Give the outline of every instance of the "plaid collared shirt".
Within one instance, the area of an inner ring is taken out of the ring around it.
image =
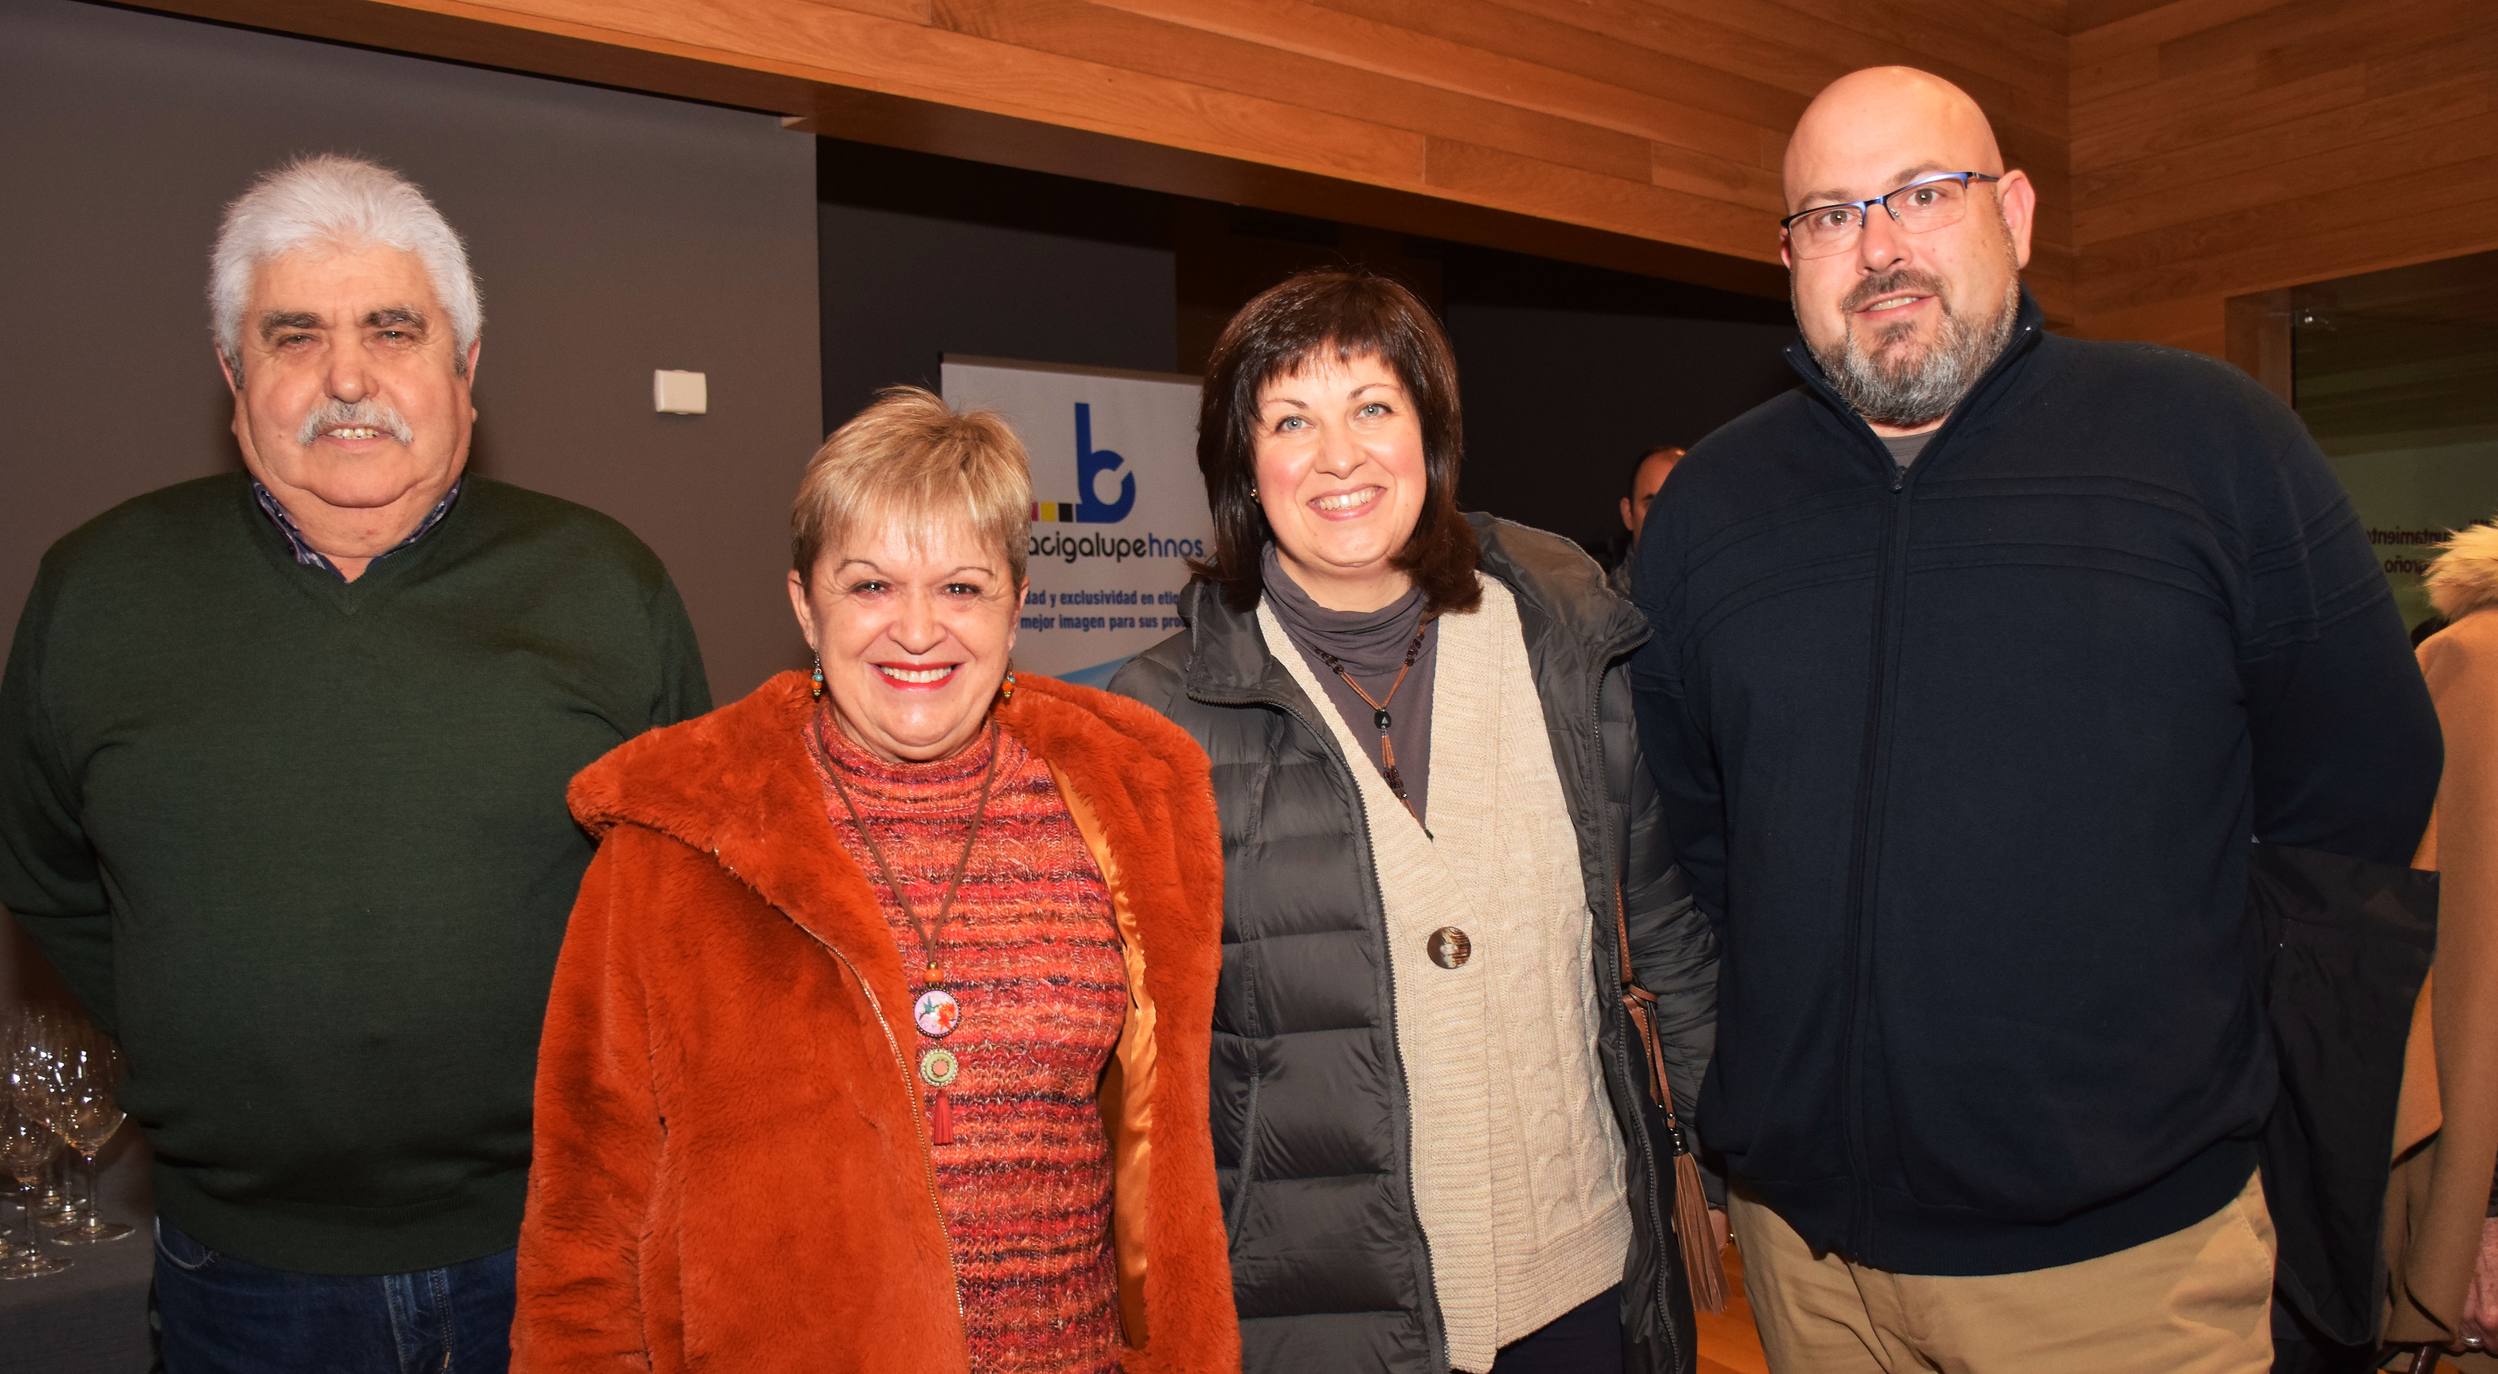
[[[261,510],[271,519],[290,547],[294,559],[299,565],[324,570],[344,581],[346,576],[330,559],[309,545],[292,518],[267,488],[255,478],[250,482],[253,495]],[[414,544],[438,524],[457,499],[466,481],[463,474],[407,537],[372,560],[377,562]]]

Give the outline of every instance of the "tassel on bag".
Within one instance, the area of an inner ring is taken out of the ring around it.
[[[1709,1220],[1707,1204],[1692,1143],[1676,1115],[1655,1015],[1655,995],[1633,981],[1623,897],[1617,885],[1616,922],[1623,1005],[1646,1059],[1651,1099],[1665,1112],[1675,1178],[1674,1229],[1680,1249],[1693,1305],[1696,1310],[1717,1314],[1725,1308],[1727,1279]]]

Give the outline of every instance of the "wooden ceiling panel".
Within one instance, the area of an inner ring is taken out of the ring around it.
[[[2071,142],[2070,161],[2075,167],[2087,167],[2187,148],[2241,134],[2262,135],[2309,112],[2353,103],[2366,97],[2366,73],[2359,67],[2342,68],[2278,86],[2262,86],[2254,80],[2251,64],[2235,81],[2224,77],[2203,86],[2210,98],[2189,101],[2122,98],[2083,113],[2086,122]]]
[[[2095,247],[2083,249],[2081,316],[2088,325],[2103,307],[2184,296],[2228,297],[2468,253],[2498,249],[2498,189],[2485,198],[2436,207],[2400,218],[2376,220],[2231,246],[2214,245],[2201,255],[2181,254],[2133,271],[2102,271]]]
[[[2364,149],[2386,146],[2388,130],[2400,130],[2404,136],[2393,141],[2406,143],[2447,120],[2470,118],[2498,111],[2498,87],[2482,82],[2461,82],[2439,87],[2418,87],[2341,106],[2307,112],[2286,122],[2164,152],[2074,165],[2076,203],[2166,197],[2196,180],[2237,175],[2277,165],[2286,159],[2344,149]]]
[[[1757,151],[1759,126],[1696,105],[1647,95],[1574,73],[1546,67],[1502,53],[1481,50],[1299,0],[1271,0],[1251,7],[1220,0],[1101,0],[1110,6],[1297,54],[1342,63],[1382,75],[1426,82],[1464,93],[1734,159],[1750,157]]]
[[[2193,263],[2343,238],[2365,239],[2372,229],[2385,225],[2390,239],[2395,225],[2416,223],[2434,228],[2440,220],[2477,214],[2471,203],[2445,209],[2436,200],[2411,194],[2408,177],[2341,186],[2336,194],[2304,195],[2264,202],[2180,224],[2089,242],[2094,290],[2100,280],[2183,262]],[[2498,188],[2498,156],[2481,148],[2480,155],[2450,165],[2443,174],[2459,180]],[[2498,223],[2478,231],[2498,240]]]
[[[1650,181],[1659,187],[1756,208],[1764,225],[1783,216],[1783,196],[1778,172],[1753,165],[1741,164],[1664,143],[1650,143]],[[1773,241],[1777,236],[1773,225],[1765,230]]]
[[[2033,173],[2046,203],[2038,231],[2040,297],[2061,312],[2073,300],[2072,269],[2068,0],[1635,0],[161,0],[160,9],[767,110],[847,136],[1174,191],[1620,264],[1668,265],[1777,294],[1778,167],[1789,126],[1812,92],[1854,66],[1909,62],[1961,83],[1994,114],[2008,155]]]
[[[2481,0],[2385,0],[2364,6],[2340,0],[2073,0],[2072,165],[2079,316],[2087,332],[2208,345],[2225,301],[2336,277],[2485,250],[2498,236],[2498,7]]]
[[[1489,0],[1316,0],[1321,6],[1359,15],[1470,48],[1513,55],[1548,68],[1576,72],[1648,95],[1701,106],[1765,128],[1784,129],[1793,123],[1805,103],[1792,92],[1690,56],[1691,48],[1648,47],[1624,41],[1617,35],[1545,15],[1535,15]]]
[[[2168,41],[2190,38],[2203,30],[2273,10],[2289,0],[2076,0],[2069,14],[2071,55],[2076,63],[2101,61],[2122,51],[2155,50]]]
[[[975,37],[1079,59],[1105,51],[1125,51],[1135,71],[1248,96],[1288,89],[1295,104],[1405,132],[1462,136],[1499,148],[1626,180],[1646,175],[1651,145],[1647,139],[1307,56],[1081,0],[935,0],[938,24]]]
[[[2498,113],[2478,113],[2422,128],[2422,137],[2390,145],[2377,141],[2341,145],[2244,171],[2152,186],[2141,182],[2142,193],[2075,205],[2073,213],[2074,238],[2102,252],[2101,265],[2122,267],[2120,244],[2138,244],[2159,232],[2237,215],[2255,221],[2249,231],[2264,232],[2268,221],[2293,214],[2292,206],[2361,197],[2381,215],[2387,205],[2402,213],[2437,198],[2439,185],[2449,175],[2464,179],[2489,170],[2485,160],[2472,155],[2498,147]]]
[[[1644,184],[1635,186],[1456,140],[1432,139],[1428,147],[1427,182],[1435,192],[1478,205],[1567,202],[1579,208],[1579,224],[1610,232],[1696,244],[1712,251],[1769,262],[1777,260],[1776,234],[1764,234],[1759,210]]]

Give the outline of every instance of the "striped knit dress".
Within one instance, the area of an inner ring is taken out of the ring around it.
[[[1111,1158],[1096,1100],[1097,1085],[1123,1025],[1129,990],[1106,885],[1045,764],[994,728],[952,757],[927,763],[889,762],[870,755],[825,719],[811,733],[818,770],[835,769],[922,921],[933,921],[971,820],[992,751],[1001,751],[984,823],[939,940],[945,987],[961,1002],[960,1023],[940,1041],[914,1028],[903,1044],[915,1071],[922,1051],[940,1044],[958,1056],[961,1074],[949,1089],[953,1142],[932,1150],[938,1190],[962,1305],[972,1370],[1099,1374],[1117,1370],[1116,1270],[1110,1230]],[[881,878],[878,867],[827,775],[824,798],[837,835],[879,896],[915,1001],[927,985],[920,935]]]

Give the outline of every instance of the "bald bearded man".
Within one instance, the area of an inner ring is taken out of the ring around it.
[[[2277,1089],[2245,892],[2254,842],[2401,866],[2420,832],[2439,771],[2438,731],[2382,576],[2344,495],[2294,416],[2239,372],[2196,355],[2049,336],[2022,285],[2038,198],[1966,93],[1927,73],[1890,67],[1847,75],[1810,103],[1785,154],[1782,247],[1804,345],[1789,352],[1802,383],[1695,446],[1651,509],[1637,583],[1655,634],[1634,665],[1644,732],[1682,861],[1725,938],[1718,1047],[1698,1116],[1736,1185],[1733,1218],[1766,1351],[1779,1371],[2265,1370],[2274,1246],[2255,1150]]]

